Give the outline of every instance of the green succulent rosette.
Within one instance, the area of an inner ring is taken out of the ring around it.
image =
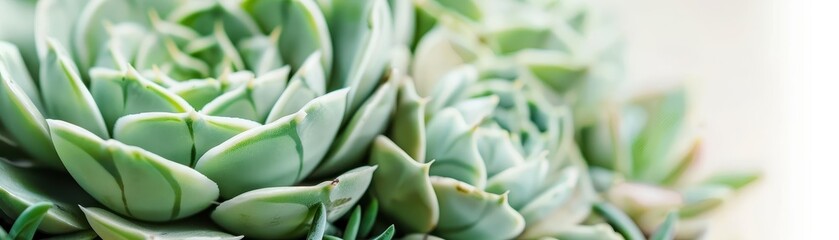
[[[698,239],[706,232],[710,222],[703,217],[733,196],[735,192],[758,179],[759,173],[752,171],[736,171],[718,172],[698,181],[692,181],[688,178],[690,171],[701,157],[702,143],[695,118],[691,113],[689,90],[679,87],[632,98],[619,107],[612,107],[601,113],[596,124],[583,128],[578,136],[582,151],[590,166],[590,172],[597,188],[604,196],[627,213],[646,232],[651,234],[670,212],[676,211],[680,226],[673,234],[679,239]]]
[[[400,88],[399,101],[394,122],[387,135],[379,137],[372,147],[370,161],[381,169],[373,175],[372,193],[379,200],[382,212],[408,233],[431,234],[447,239],[500,239],[553,237],[563,239],[608,239],[618,236],[608,225],[582,225],[591,211],[592,205],[599,199],[588,176],[588,170],[573,139],[574,129],[569,108],[552,105],[540,96],[539,92],[524,85],[520,82],[497,78],[480,78],[475,67],[465,66],[454,70],[444,76],[428,98],[420,98],[412,85],[407,83]]]
[[[33,225],[46,234],[64,234],[90,229],[104,239],[182,238],[252,238],[267,239],[304,237],[312,228],[318,203],[324,205],[326,225],[338,220],[354,207],[365,193],[377,166],[366,166],[365,154],[376,136],[385,132],[395,107],[398,88],[406,79],[404,70],[393,64],[392,49],[408,45],[399,41],[398,29],[414,25],[409,21],[395,19],[394,12],[411,5],[391,5],[388,1],[234,0],[162,1],[96,0],[43,0],[36,3],[4,2],[3,6],[22,5],[33,12],[32,46],[18,45],[24,38],[6,38],[11,42],[0,42],[0,157],[4,157],[0,185],[0,209],[10,220],[17,219],[28,208],[47,201],[57,206],[46,209],[42,223]]]
[[[684,89],[619,103],[612,96],[623,75],[620,35],[596,1],[568,0],[55,0],[28,1],[0,0],[0,239],[56,238],[61,239],[404,239],[699,239],[708,225],[703,216],[758,176],[751,172],[721,174],[693,184],[684,177],[700,151]]]

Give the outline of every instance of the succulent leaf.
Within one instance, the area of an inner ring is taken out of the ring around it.
[[[172,93],[142,76],[135,69],[130,69],[121,72],[107,69],[95,68],[91,70],[91,82],[90,91],[104,118],[105,122],[109,129],[113,129],[115,122],[120,118],[127,115],[146,112],[172,112],[177,113],[186,112],[193,109],[184,99]]]
[[[8,234],[11,239],[33,239],[38,226],[42,221],[48,212],[53,206],[53,204],[46,202],[40,202],[27,207],[20,215],[10,229]]]
[[[376,167],[362,167],[350,171],[331,181],[327,181],[315,186],[305,187],[301,186],[285,187],[263,188],[244,193],[220,204],[214,211],[212,215],[213,220],[226,229],[235,232],[258,238],[290,238],[302,236],[308,232],[309,224],[315,215],[312,207],[322,203],[326,206],[326,217],[329,222],[336,220],[352,208],[367,189]]]
[[[506,194],[498,195],[484,192],[469,185],[451,178],[437,177],[431,177],[431,183],[436,193],[440,208],[440,221],[434,232],[439,235],[454,239],[510,239],[516,237],[524,230],[525,224],[524,218],[509,205]]]
[[[52,145],[46,121],[44,117],[33,102],[12,78],[13,76],[6,70],[4,65],[0,64],[0,121],[8,132],[21,147],[26,152],[32,156],[37,163],[55,169],[62,169],[63,167]]]
[[[242,239],[242,236],[234,236],[215,229],[212,225],[203,223],[199,221],[184,220],[179,222],[169,223],[164,225],[153,224],[142,222],[133,222],[106,210],[98,208],[89,208],[81,207],[81,208],[94,231],[103,239],[187,239],[212,239],[229,240]]]
[[[209,116],[194,112],[188,113],[171,113],[154,112],[129,115],[119,119],[114,128],[114,139],[126,144],[139,147],[172,161],[188,166],[194,166],[197,160],[210,149],[238,134],[250,129],[260,126],[260,124],[245,119]],[[168,139],[162,142],[158,139]]]
[[[345,109],[347,90],[339,90],[311,101],[298,112],[268,124],[248,130],[230,139],[211,149],[198,160],[195,168],[220,184],[222,198],[228,199],[245,192],[259,188],[287,186],[293,185],[309,175],[325,155],[331,141],[339,129],[342,115]],[[250,173],[243,176],[231,173],[231,171],[239,172],[244,171]]]
[[[658,228],[655,233],[650,236],[649,240],[671,240],[675,239],[675,233],[678,220],[678,215],[676,212],[672,212],[667,215],[665,220]]]
[[[601,216],[622,235],[625,239],[630,240],[641,240],[645,239],[644,235],[635,223],[622,211],[616,207],[608,203],[601,202],[594,205],[594,211]]]
[[[313,176],[322,177],[334,174],[344,170],[352,166],[360,164],[363,156],[377,135],[383,133],[386,129],[391,116],[395,108],[398,86],[402,76],[397,75],[398,73],[392,72],[387,82],[383,83],[373,94],[352,116],[336,138],[325,160],[313,174]]]
[[[201,110],[201,112],[208,115],[232,117],[237,117],[259,122],[265,122],[271,108],[280,96],[286,85],[289,72],[289,68],[283,68],[274,70],[252,80],[245,85],[239,87],[218,97],[204,106]]]
[[[386,137],[379,136],[372,146],[370,163],[379,166],[380,170],[374,173],[372,191],[384,213],[395,219],[402,227],[414,232],[428,233],[437,225],[439,217],[439,206],[429,178],[429,171],[431,163],[421,163],[413,159]]]
[[[99,110],[90,93],[83,83],[77,67],[64,48],[56,41],[52,40],[48,40],[47,45],[47,54],[41,61],[40,77],[41,93],[43,97],[45,110],[47,118],[63,120],[84,128],[102,138],[108,138],[109,136],[105,123]]]
[[[38,226],[39,230],[52,234],[67,233],[86,229],[87,225],[83,219],[81,212],[76,208],[76,204],[94,205],[96,202],[81,189],[72,178],[64,174],[58,174],[36,169],[17,166],[0,158],[0,208],[3,213],[16,218],[26,209],[39,203],[46,202],[53,203],[55,207],[50,208],[43,220]]]
[[[198,172],[186,166],[178,164],[140,148],[126,145],[115,140],[104,140],[77,126],[58,120],[48,120],[55,146],[68,172],[88,193],[108,208],[121,214],[148,221],[166,221],[185,218],[205,209],[217,198],[219,193],[217,184]]]

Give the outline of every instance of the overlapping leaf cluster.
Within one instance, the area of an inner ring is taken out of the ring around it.
[[[609,95],[622,76],[619,36],[593,2],[580,0],[236,0],[143,1],[133,0],[42,0],[37,3],[6,1],[2,5],[35,21],[31,28],[10,28],[8,14],[0,16],[4,42],[0,42],[0,194],[0,216],[14,223],[8,236],[25,239],[39,231],[45,236],[68,234],[75,238],[132,239],[162,238],[353,239],[361,238],[452,239],[661,239],[700,237],[707,224],[698,217],[722,203],[732,192],[754,180],[754,174],[721,175],[691,186],[680,181],[696,157],[698,141],[692,130],[685,94],[682,90],[615,105]]]

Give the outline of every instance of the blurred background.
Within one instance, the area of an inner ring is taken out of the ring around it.
[[[635,0],[631,1],[603,0],[619,16],[627,39],[628,80],[621,93],[631,94],[641,89],[683,82],[691,86],[696,100],[696,112],[701,120],[705,146],[697,177],[716,169],[731,168],[759,168],[765,174],[760,182],[741,193],[713,216],[713,227],[707,239],[835,239],[834,226],[839,194],[835,189],[839,182],[837,150],[839,89],[836,58],[839,54],[839,14],[835,13],[839,6],[836,1],[780,0]]]

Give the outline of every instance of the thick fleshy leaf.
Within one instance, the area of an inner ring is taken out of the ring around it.
[[[394,225],[390,225],[386,230],[379,235],[371,239],[374,240],[390,240],[392,239],[394,234],[395,234],[395,227]]]
[[[398,102],[394,116],[388,131],[388,136],[403,150],[412,158],[419,162],[425,162],[426,144],[425,113],[426,99],[420,98],[415,89],[412,81],[406,80],[400,85]]]
[[[682,194],[686,205],[680,209],[679,214],[681,218],[688,218],[695,217],[718,207],[729,197],[733,194],[734,190],[726,186],[718,185],[705,185],[703,186],[693,187],[682,192]]]
[[[553,234],[557,239],[566,240],[623,240],[624,238],[619,234],[614,231],[610,225],[606,224],[599,224],[590,226],[584,225],[573,226]]]
[[[320,61],[321,56],[319,52],[315,52],[308,58],[304,64],[291,78],[288,85],[274,104],[269,113],[266,122],[269,123],[300,110],[308,102],[317,97],[324,95],[326,91],[326,78],[322,67]]]
[[[502,29],[495,30],[486,34],[489,43],[497,53],[503,55],[514,54],[522,50],[531,49],[546,49],[555,50],[559,53],[567,53],[571,50],[578,50],[576,49],[569,49],[569,44],[574,44],[569,42],[564,41],[551,28],[543,26],[535,26],[531,24],[524,24],[505,27]],[[526,51],[522,53],[528,57],[534,57],[539,56],[532,52]],[[543,51],[548,52],[547,50],[530,50],[533,51]],[[573,41],[575,39],[565,39]]]
[[[473,83],[478,80],[478,74],[476,69],[471,66],[467,65],[458,68],[447,73],[438,81],[434,87],[428,107],[426,109],[427,117],[433,117],[433,115],[443,110],[444,108],[452,106],[461,101],[466,97],[466,89]]]
[[[38,227],[41,231],[53,234],[66,233],[86,229],[87,225],[82,217],[82,213],[76,208],[76,204],[83,204],[88,205],[95,204],[95,200],[88,196],[68,175],[50,172],[46,170],[41,170],[16,166],[0,159],[0,197],[0,210],[11,217],[16,218],[27,208],[41,202],[50,202],[56,205],[50,209],[43,221]]]
[[[571,60],[567,55],[560,52],[548,51],[528,51],[519,54],[517,58],[522,69],[521,72],[525,75],[527,79],[531,79],[548,87],[559,93],[565,93],[580,84],[589,72],[589,68],[585,65]]]
[[[245,39],[239,42],[238,47],[246,66],[258,76],[268,72],[268,71],[282,67],[283,63],[278,45],[281,30],[275,28],[269,36],[260,35]]]
[[[753,171],[742,171],[738,172],[723,172],[715,174],[710,177],[702,182],[702,185],[719,185],[726,186],[734,190],[740,189],[752,183],[760,178],[760,173]]]
[[[336,1],[332,3],[332,15],[328,16],[335,49],[335,69],[330,85],[332,89],[347,87],[352,88],[349,97],[349,112],[358,109],[375,89],[385,69],[389,56],[393,39],[392,18],[386,0],[374,0],[370,1]]]
[[[313,176],[320,177],[326,177],[347,169],[361,164],[365,153],[375,138],[386,130],[390,117],[394,110],[396,103],[397,88],[402,76],[397,76],[393,72],[388,81],[380,86],[376,91],[352,116],[343,128],[341,132],[337,137],[326,159],[313,174]]]
[[[422,96],[431,96],[435,92],[439,82],[450,82],[443,78],[456,69],[460,68],[465,64],[471,61],[462,56],[454,49],[455,45],[451,40],[453,32],[443,27],[438,27],[423,36],[418,43],[414,52],[411,65],[411,72],[417,84],[418,93]],[[419,13],[417,17],[423,16]]]
[[[196,161],[207,151],[236,135],[252,128],[260,126],[260,124],[245,119],[209,116],[194,112],[186,113],[165,113],[156,112],[129,115],[118,120],[114,128],[114,139],[126,144],[139,147],[172,161],[188,166],[194,166]]]
[[[146,15],[139,14],[135,9],[139,7],[134,1],[122,0],[90,0],[85,6],[72,28],[72,45],[57,41],[64,46],[72,46],[73,53],[81,70],[89,69],[95,62],[97,57],[105,44],[108,40],[108,33],[105,26],[105,22],[114,23],[137,20]],[[86,76],[88,71],[82,71],[82,76]]]
[[[394,34],[394,44],[409,47],[411,46],[413,40],[413,36],[415,28],[415,12],[414,5],[412,2],[397,0],[388,0],[391,12],[391,16],[393,16]]]
[[[311,54],[318,51],[322,53],[321,63],[328,77],[332,69],[333,55],[332,44],[328,27],[325,19],[317,4],[312,0],[287,0],[283,1],[267,0],[247,0],[242,3],[242,7],[252,16],[264,32],[270,32],[279,25],[282,32],[279,38],[279,45],[284,63],[291,65],[293,71],[297,71]]]
[[[664,222],[660,225],[656,231],[650,238],[650,240],[673,240],[675,237],[676,227],[678,220],[678,212],[670,212],[667,216]]]
[[[174,112],[176,113],[189,111],[193,109],[184,99],[172,93],[143,77],[135,69],[131,69],[121,72],[112,70],[97,68],[91,69],[91,85],[90,90],[94,99],[100,110],[109,129],[113,129],[115,122],[121,117],[132,114],[146,112]]]
[[[609,189],[605,196],[611,203],[620,208],[631,215],[638,215],[647,212],[661,212],[680,207],[684,204],[683,198],[677,191],[653,185],[629,182],[625,182],[616,185]]]
[[[353,207],[367,189],[376,167],[362,167],[345,173],[332,181],[324,182],[315,186],[303,187],[304,186],[264,188],[242,194],[220,204],[213,212],[212,219],[221,226],[230,231],[256,238],[291,238],[303,236],[308,232],[309,226],[314,215],[313,206],[323,203],[326,207],[328,221],[333,221],[339,218]]]
[[[54,207],[53,203],[45,202],[41,202],[32,205],[25,209],[17,218],[9,231],[9,237],[12,239],[33,239],[39,224],[40,224],[50,209]]]
[[[198,160],[195,168],[220,184],[223,198],[231,198],[237,195],[251,190],[268,187],[290,186],[304,179],[324,157],[340,126],[341,118],[346,105],[347,90],[339,90],[313,100],[296,113],[282,118],[269,124],[251,129],[238,135],[210,150]],[[239,172],[249,173],[241,176]]]
[[[233,236],[217,229],[210,223],[206,223],[199,221],[190,221],[190,219],[162,224],[153,224],[142,222],[135,222],[125,219],[120,216],[103,209],[97,208],[87,208],[81,207],[82,210],[91,226],[102,239],[158,239],[165,240],[169,239],[173,240],[180,239],[208,239],[231,240],[242,239],[242,236]]]
[[[629,240],[644,240],[645,238],[643,234],[636,224],[623,211],[608,203],[602,202],[600,203],[596,203],[593,208],[596,213],[602,217],[626,239]]]
[[[507,194],[499,195],[484,192],[468,184],[450,178],[438,177],[432,177],[431,182],[436,194],[440,208],[440,219],[435,231],[435,235],[453,239],[513,239],[523,231],[525,226],[524,218],[507,204]]]
[[[475,134],[476,128],[473,126],[468,126],[459,112],[451,107],[436,114],[428,124],[426,129],[427,133],[428,143],[426,155],[428,159],[435,159],[435,164],[431,166],[431,175],[449,177],[465,182],[478,188],[482,188],[486,185],[487,177],[486,168],[478,150]]]
[[[14,139],[17,144],[26,152],[33,157],[37,163],[55,169],[64,169],[53,147],[50,139],[49,132],[44,116],[21,88],[11,79],[12,75],[6,70],[4,65],[0,64],[0,119],[5,129]]]
[[[439,208],[434,190],[430,182],[429,173],[431,163],[420,163],[414,160],[395,144],[385,137],[379,136],[372,146],[370,160],[371,164],[379,166],[380,170],[374,174],[373,179],[372,193],[379,200],[382,211],[399,223],[410,232],[430,232],[437,224],[439,217]]]
[[[115,140],[103,140],[77,126],[59,120],[48,120],[55,147],[68,171],[83,189],[105,206],[121,214],[148,221],[167,221],[187,217],[207,208],[218,196],[218,186],[209,179],[191,168],[173,162],[139,148],[126,145]]]
[[[203,35],[207,35],[213,32],[214,24],[218,23],[224,26],[224,33],[230,37],[233,42],[238,42],[244,38],[260,34],[260,30],[256,22],[244,11],[239,6],[240,1],[200,0],[194,1],[186,1],[182,4],[169,15],[168,19],[196,30]]]
[[[490,96],[473,98],[458,102],[452,106],[459,111],[468,125],[472,126],[479,125],[483,121],[490,117],[493,112],[496,108],[499,101],[499,97],[492,95]]]
[[[643,130],[632,146],[634,164],[633,169],[635,176],[643,180],[655,182],[662,180],[677,166],[678,162],[674,161],[672,152],[681,150],[679,146],[686,132],[688,100],[686,90],[678,89],[674,91],[640,100],[639,106],[643,107],[647,114],[647,121]]]
[[[354,240],[358,237],[358,233],[360,225],[361,217],[361,210],[360,206],[356,206],[353,210],[348,220],[344,231],[342,237],[345,240]]]
[[[417,6],[434,15],[439,18],[443,15],[447,15],[451,16],[454,15],[460,18],[473,21],[480,21],[483,17],[484,14],[481,9],[479,3],[473,0],[423,0],[417,2]]]
[[[501,172],[524,163],[525,161],[523,156],[515,146],[510,138],[509,132],[500,129],[486,128],[479,128],[476,132],[477,144],[480,155],[486,167],[488,176],[492,177]]]
[[[137,50],[139,47],[143,38],[149,34],[145,26],[131,22],[128,22],[115,25],[105,25],[108,35],[108,39],[104,50],[99,53],[95,60],[93,66],[124,70],[128,69],[128,67],[134,60],[137,54]]]
[[[70,56],[58,42],[54,40],[48,40],[47,47],[47,52],[45,56],[41,61],[40,78],[40,85],[44,86],[41,90],[47,117],[53,119],[57,119],[69,122],[84,128],[102,138],[108,138],[109,135],[101,114],[89,91],[83,83],[77,67]]]
[[[544,159],[539,160],[534,160],[524,164],[513,167],[499,173],[488,180],[487,185],[484,191],[491,193],[500,194],[509,193],[509,198],[510,206],[516,209],[520,209],[525,206],[528,202],[533,201],[537,194],[539,194],[540,186],[545,179],[548,172],[548,162]],[[569,188],[567,191],[571,191]]]
[[[288,78],[289,68],[281,68],[265,74],[253,80],[246,85],[222,95],[212,101],[202,108],[201,112],[209,115],[235,117],[242,118],[258,122],[264,122],[268,116],[269,112],[276,102],[285,88]]]
[[[65,46],[74,46],[72,43],[74,35],[75,26],[80,16],[90,0],[46,0],[37,2],[35,16],[35,37],[37,50],[39,58],[46,55],[47,51],[47,39],[53,38]]]
[[[376,198],[371,198],[368,204],[365,206],[360,225],[359,230],[359,238],[363,238],[369,235],[375,223],[378,216],[379,202]]]
[[[327,213],[325,205],[321,202],[314,206],[314,216],[312,220],[312,224],[306,239],[309,240],[319,240],[323,239],[328,223],[327,222]]]
[[[213,79],[197,79],[195,80],[191,80],[178,83],[168,88],[169,91],[181,97],[195,109],[202,109],[207,104],[225,92],[221,82]]]
[[[3,65],[10,75],[10,79],[22,90],[39,110],[43,110],[43,107],[38,89],[34,81],[28,71],[25,63],[18,48],[14,44],[0,40],[0,65]]]
[[[558,208],[562,207],[572,196],[581,176],[578,169],[570,167],[559,173],[558,180],[552,181],[545,179],[543,185],[549,187],[541,192],[536,192],[536,196],[528,202],[519,210],[529,225],[533,224],[543,219],[552,212]]]

